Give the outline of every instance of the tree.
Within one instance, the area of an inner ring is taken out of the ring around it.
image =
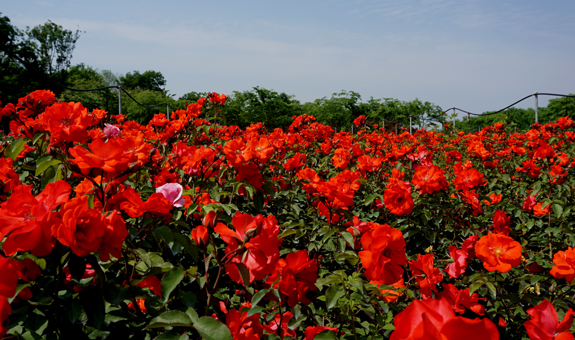
[[[152,119],[155,114],[162,113],[167,114],[167,105],[161,105],[149,108],[150,107],[144,107],[139,105],[130,98],[123,96],[122,99],[122,113],[126,116],[128,120],[134,120],[141,124],[145,125]],[[161,93],[149,90],[136,90],[129,93],[141,104],[147,106],[156,105],[162,103],[174,103],[173,99]]]
[[[303,105],[303,110],[307,113],[315,117],[319,122],[336,127],[348,127],[352,125],[353,120],[361,115],[365,115],[367,108],[365,104],[361,102],[361,96],[358,92],[341,90],[343,91],[339,93],[333,93],[330,99],[324,97],[313,102],[308,102]]]
[[[166,81],[163,76],[161,72],[149,70],[141,74],[137,71],[133,71],[133,73],[128,72],[125,76],[119,76],[119,83],[121,87],[128,89],[149,90],[149,91],[160,92],[165,94],[165,89]]]
[[[38,88],[39,81],[39,76],[29,69],[23,66],[21,62],[16,59],[17,57],[23,60],[26,64],[38,69],[40,69],[36,56],[32,47],[26,40],[24,33],[10,23],[10,19],[5,16],[0,16],[0,67],[3,71],[0,77],[0,99],[4,102],[16,102],[19,98],[32,91]]]
[[[15,102],[21,97],[37,89],[48,89],[58,93],[63,89],[46,77],[50,77],[59,82],[64,82],[66,75],[66,71],[70,65],[73,51],[81,31],[71,32],[49,21],[46,24],[22,31],[12,25],[9,18],[0,14],[0,67],[3,71],[0,77],[0,100],[7,102]]]
[[[80,36],[81,31],[77,30],[73,32],[65,29],[49,20],[44,25],[39,25],[31,29],[27,28],[26,33],[30,42],[34,47],[36,55],[42,65],[44,70],[48,75],[53,76],[59,75],[62,79],[61,73],[69,68],[71,63],[72,55],[76,43]]]
[[[303,110],[307,113],[313,115],[320,122],[336,127],[350,127],[354,119],[363,114],[366,118],[376,124],[381,124],[381,120],[392,121],[396,121],[405,126],[409,126],[409,117],[412,116],[412,124],[424,127],[434,123],[442,123],[445,119],[446,115],[442,111],[440,107],[429,102],[423,102],[418,99],[407,102],[392,98],[375,99],[372,97],[366,102],[362,102],[360,94],[353,91],[343,91],[339,93],[334,93],[330,99],[324,98],[318,99],[311,103],[304,103]]]
[[[555,98],[550,100],[547,106],[547,110],[546,114],[540,114],[541,120],[542,122],[546,122],[553,121],[561,117],[570,116],[571,118],[575,117],[575,97],[562,97],[560,98]]]
[[[100,73],[106,86],[110,86],[119,85],[120,83],[120,75],[114,73],[110,70],[102,70]]]
[[[381,120],[390,121],[397,121],[404,126],[408,126],[410,115],[412,118],[412,125],[417,125],[421,127],[427,127],[436,123],[444,124],[447,115],[442,111],[440,107],[429,102],[423,102],[417,99],[410,101],[402,101],[392,98],[374,99],[373,96],[367,103],[368,109],[367,118],[373,120],[380,125]]]
[[[118,97],[116,89],[106,89],[104,90],[80,92],[78,91],[64,90],[60,95],[59,99],[67,102],[71,101],[76,102],[81,102],[83,106],[89,109],[99,108],[116,114],[118,106]],[[95,69],[82,63],[69,68],[66,85],[72,88],[79,89],[91,89],[109,86],[106,82],[104,76]]]
[[[208,92],[196,92],[192,91],[192,92],[187,93],[182,96],[177,100],[180,101],[184,101],[189,103],[196,102],[201,98],[205,98],[208,97]]]
[[[293,120],[291,116],[304,114],[300,104],[293,96],[258,87],[254,87],[252,91],[234,92],[228,99],[222,111],[226,124],[245,127],[253,123],[261,122],[268,128],[284,128],[290,125]]]

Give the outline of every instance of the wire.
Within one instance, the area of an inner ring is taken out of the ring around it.
[[[138,102],[135,98],[119,85],[114,85],[90,89],[77,89],[66,86],[56,81],[49,77],[43,72],[38,70],[32,66],[29,65],[19,57],[10,51],[6,50],[4,47],[0,46],[0,49],[23,64],[27,68],[32,70],[59,86],[72,91],[78,91],[82,92],[102,90],[113,88],[115,88],[129,96],[135,103],[143,107],[148,108],[154,107],[162,105],[166,105],[173,110],[175,109],[167,102],[153,105],[145,105]],[[487,116],[497,114],[533,96],[543,95],[561,97],[568,97],[575,98],[575,95],[569,95],[549,93],[536,93],[528,95],[498,111],[480,114],[474,113],[455,107],[450,108],[442,111],[447,112],[451,110],[456,110],[471,115],[479,117],[480,116]],[[422,120],[432,120],[414,116],[408,115],[405,117],[409,117]],[[399,120],[387,121],[391,123],[397,123]]]
[[[148,108],[154,107],[162,105],[167,105],[173,110],[175,109],[170,105],[167,102],[153,105],[144,105],[140,103],[131,95],[124,89],[119,86],[116,87],[126,94],[135,102],[139,105],[143,107]]]
[[[536,93],[526,96],[523,98],[509,105],[504,108],[494,112],[485,113],[481,114],[472,113],[455,107],[453,107],[443,111],[444,112],[446,112],[450,110],[457,110],[466,113],[470,115],[479,116],[487,116],[491,115],[496,114],[505,110],[533,96],[545,95],[549,96],[564,97],[568,97],[575,98],[575,95],[556,94],[552,93],[540,93],[536,92]]]
[[[119,85],[113,85],[102,87],[95,88],[91,89],[78,89],[69,87],[60,83],[53,79],[48,76],[43,72],[30,65],[18,56],[13,53],[13,52],[6,49],[2,46],[0,46],[0,50],[6,53],[13,58],[17,59],[23,65],[27,68],[39,74],[48,80],[57,85],[63,88],[68,90],[81,92],[96,91],[114,88],[124,92],[127,95],[137,104],[143,107],[148,108],[154,107],[162,105],[168,105],[173,111],[174,109],[168,102],[152,105],[145,105],[140,103],[129,93]]]

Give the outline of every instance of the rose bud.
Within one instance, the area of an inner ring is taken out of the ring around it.
[[[195,228],[191,231],[191,236],[194,241],[198,247],[203,248],[207,246],[209,239],[208,229],[205,227],[200,225]]]
[[[215,211],[209,211],[203,218],[202,223],[204,227],[213,228],[214,228],[217,222],[217,215]]]

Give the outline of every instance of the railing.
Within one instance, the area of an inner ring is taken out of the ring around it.
[[[166,105],[167,111],[167,118],[169,119],[170,108],[174,110],[168,102],[151,105],[145,105],[140,103],[122,87],[118,85],[113,85],[104,87],[89,89],[77,89],[66,86],[56,81],[49,77],[43,72],[29,65],[19,57],[13,53],[0,46],[0,49],[12,57],[16,59],[27,68],[39,74],[58,86],[68,90],[81,92],[107,90],[107,89],[114,88],[118,90],[119,94],[119,114],[121,114],[122,106],[122,91],[131,98],[134,102],[142,107],[149,108],[164,105]],[[487,116],[496,114],[508,109],[525,100],[531,97],[535,97],[535,123],[538,123],[538,96],[544,96],[567,97],[575,98],[575,95],[569,95],[549,93],[543,93],[535,92],[497,111],[481,114],[474,113],[454,107],[442,111],[446,112],[453,110],[454,115],[458,111],[465,113],[469,123],[471,115],[479,117],[480,116]],[[412,118],[425,121],[429,120],[422,117],[407,115],[409,118],[409,130],[411,135],[413,131]],[[396,135],[398,132],[398,126],[399,120],[387,121],[389,123],[394,123],[395,125]],[[385,119],[382,119],[382,127],[385,127]],[[453,121],[455,127],[455,118],[454,116]],[[352,125],[352,134],[353,132],[353,123]]]
[[[139,102],[129,93],[119,85],[112,85],[103,87],[88,89],[78,89],[69,87],[58,82],[48,76],[43,72],[30,65],[13,53],[2,46],[0,46],[0,50],[6,53],[11,57],[19,61],[24,67],[37,73],[51,82],[60,87],[72,91],[82,92],[95,91],[99,91],[114,88],[118,90],[119,98],[119,114],[122,114],[122,91],[129,97],[137,104],[142,107],[149,108],[166,105],[167,111],[166,115],[168,120],[170,117],[170,108],[174,109],[168,102],[151,105],[144,105]]]
[[[454,115],[456,110],[467,114],[468,122],[470,119],[470,115],[477,116],[487,116],[496,114],[508,109],[521,102],[531,97],[535,97],[535,123],[538,123],[538,96],[542,95],[560,97],[568,97],[575,98],[575,95],[569,95],[549,93],[543,93],[535,92],[535,93],[528,95],[517,101],[509,105],[504,108],[497,111],[481,114],[472,113],[455,107],[449,108],[443,112],[448,112],[449,110],[453,110]],[[455,123],[455,117],[454,119],[454,125]]]

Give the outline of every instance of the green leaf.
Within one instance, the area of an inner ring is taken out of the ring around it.
[[[341,234],[342,236],[348,244],[352,247],[353,247],[355,243],[354,244],[354,239],[352,234],[346,231],[342,231]]]
[[[181,245],[194,260],[195,261],[197,261],[198,255],[198,249],[190,240],[190,238],[179,233],[173,233],[174,240]]]
[[[554,212],[557,217],[557,218],[561,218],[561,216],[563,212],[563,207],[560,205],[555,203],[555,204],[552,205],[552,208]]]
[[[336,261],[343,260],[343,259],[347,260],[350,264],[355,266],[359,260],[358,256],[355,252],[349,251],[347,251],[343,253],[339,253],[335,258]]]
[[[168,300],[171,293],[181,281],[184,277],[185,269],[181,267],[175,267],[164,275],[161,281],[162,295],[163,293],[164,303]]]
[[[530,194],[531,195],[536,195],[541,189],[541,182],[537,182],[533,184],[533,189]]]
[[[260,306],[255,306],[248,311],[247,316],[248,317],[249,317],[258,313],[261,313],[264,309],[264,307]]]
[[[211,317],[205,316],[199,319],[193,326],[198,332],[204,340],[232,340],[232,336],[230,331],[226,325],[215,319]]]
[[[474,292],[478,289],[483,285],[483,282],[474,282],[474,283],[470,285],[469,290],[469,295],[471,296],[473,292]]]
[[[82,313],[82,309],[80,301],[77,300],[79,299],[73,299],[73,300],[67,303],[67,308],[64,309],[64,312],[70,321],[70,322],[75,323],[78,319]]]
[[[263,289],[254,294],[251,301],[252,308],[253,307],[255,307],[259,302],[269,291],[268,289]]]
[[[395,326],[392,324],[387,324],[383,326],[382,329],[387,330],[395,330]]]
[[[196,323],[198,321],[199,317],[196,311],[192,308],[187,308],[186,313],[190,318],[192,322],[192,323]]]
[[[236,265],[238,269],[240,275],[245,288],[247,289],[250,283],[250,277],[248,268],[242,263],[236,263]]]
[[[44,172],[41,180],[42,188],[46,188],[47,184],[56,182],[58,177],[57,172],[57,166],[53,165],[47,168]]]
[[[154,338],[154,340],[179,340],[180,338],[180,334],[176,332],[165,332],[167,333],[163,333]]]
[[[286,230],[285,230],[278,235],[278,239],[282,239],[286,237],[297,233],[297,231],[292,229],[288,229]]]
[[[106,339],[110,334],[110,332],[109,331],[105,331],[97,330],[97,329],[93,331],[88,335],[88,339]]]
[[[173,247],[174,239],[173,234],[170,228],[169,227],[164,225],[154,230],[154,233],[160,235],[161,237],[169,247],[170,249]]]
[[[46,135],[47,135],[47,132],[45,131],[43,132],[37,133],[34,137],[32,141],[32,144],[36,144],[40,138],[41,138]]]
[[[5,150],[5,156],[12,159],[13,160],[15,160],[18,155],[23,151],[25,147],[25,143],[29,141],[31,139],[26,137],[22,137],[12,142]]]
[[[485,285],[489,290],[493,299],[495,299],[497,295],[497,292],[495,286],[490,282],[486,282]]]
[[[264,196],[262,192],[261,191],[257,191],[259,192],[255,195],[254,194],[253,201],[255,206],[258,212],[261,212],[263,208],[264,204]]]
[[[374,194],[366,196],[364,200],[363,205],[366,206],[370,205],[378,196],[379,195]]]
[[[542,280],[546,278],[542,276],[535,275],[531,278],[530,282],[532,286],[533,285]]]
[[[334,307],[339,299],[340,298],[346,293],[344,291],[341,285],[332,285],[327,291],[325,297],[326,295],[326,303],[327,309],[330,309]]]
[[[88,318],[88,322],[87,324],[97,329],[101,327],[104,321],[105,315],[105,306],[103,297],[102,292],[99,288],[95,287],[89,287],[82,289],[79,294],[81,303],[84,310]]]
[[[145,327],[145,329],[157,328],[172,327],[192,327],[192,322],[190,318],[186,313],[176,310],[171,310],[163,313],[151,320],[150,324]]]
[[[564,218],[569,217],[569,213],[570,214],[572,209],[570,208],[572,207],[566,207],[568,208],[564,209],[562,216]]]
[[[55,159],[57,160],[50,160],[39,163],[36,168],[35,172],[35,176],[39,176],[41,174],[49,167],[53,165],[60,164],[61,162],[62,161]]]
[[[189,307],[194,308],[196,303],[197,299],[195,292],[191,291],[189,291],[180,295],[180,299],[184,305],[188,306]]]
[[[335,332],[331,331],[327,330],[329,331],[324,330],[314,337],[314,340],[336,340],[337,338],[337,336]]]

